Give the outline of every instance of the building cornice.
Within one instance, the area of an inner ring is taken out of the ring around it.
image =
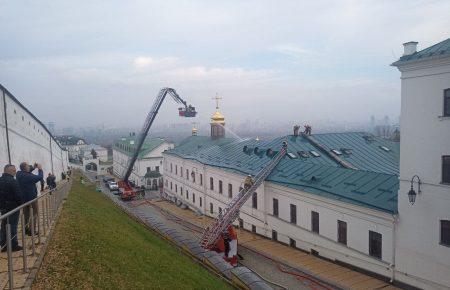
[[[402,72],[412,71],[416,70],[432,68],[441,66],[445,66],[450,64],[450,55],[445,55],[445,56],[426,58],[428,59],[423,59],[401,63],[400,63],[396,65],[396,63],[391,64],[391,65],[396,67]]]

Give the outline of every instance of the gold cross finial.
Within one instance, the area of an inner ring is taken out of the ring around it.
[[[221,96],[220,98],[216,92],[216,96],[211,99],[216,100],[216,108],[218,111],[219,107],[219,100],[223,99],[222,98]]]

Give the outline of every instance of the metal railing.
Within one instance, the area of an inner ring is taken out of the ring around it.
[[[1,230],[6,232],[5,239],[0,246],[1,252],[6,252],[7,268],[7,281],[0,281],[0,288],[6,288],[6,286],[10,289],[14,289],[14,277],[15,271],[14,266],[21,263],[22,273],[29,273],[29,260],[32,256],[35,261],[38,246],[46,243],[52,226],[55,221],[58,210],[69,191],[71,182],[66,181],[57,185],[56,188],[43,192],[36,198],[0,216]],[[16,233],[12,236],[12,223],[15,224],[14,219],[18,219],[18,224]],[[18,245],[23,248],[18,251],[13,251],[18,248],[13,248],[13,240],[16,240]],[[13,255],[14,252],[21,252],[21,255]],[[0,263],[5,262],[1,259]],[[28,252],[31,251],[31,256]]]

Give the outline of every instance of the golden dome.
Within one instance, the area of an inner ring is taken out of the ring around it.
[[[225,119],[225,117],[218,111],[220,110],[216,110],[216,112],[212,115],[211,119],[211,123],[224,123]]]

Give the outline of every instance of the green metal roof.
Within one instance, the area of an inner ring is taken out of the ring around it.
[[[283,140],[288,141],[288,151],[292,157],[285,156],[267,179],[272,182],[318,195],[392,213],[397,212],[398,171],[399,157],[399,144],[363,133],[342,133],[320,134],[311,135],[326,150],[336,149],[340,151],[344,149],[347,153],[338,156],[354,166],[357,170],[344,168],[321,149],[316,147],[303,136],[285,136],[266,141],[246,140],[241,141],[229,138],[223,138],[216,140],[203,136],[190,136],[174,148],[164,153],[174,155],[187,159],[191,159],[210,166],[220,167],[225,170],[239,173],[256,175],[272,158],[266,155],[267,149],[278,151]],[[321,156],[315,157],[310,154],[312,149]],[[307,153],[308,157],[301,157],[301,153]],[[389,151],[383,150],[380,146],[387,147]]]
[[[393,66],[397,66],[408,62],[430,59],[445,57],[450,56],[450,38],[445,40],[427,48],[409,55],[404,56],[400,57],[400,59],[392,64]]]
[[[399,166],[400,146],[399,142],[394,142],[381,138],[377,138],[369,134],[361,132],[357,132],[355,133],[338,133],[316,134],[313,136],[317,141],[330,151],[334,149],[342,153],[339,157],[348,162],[359,169],[369,171],[399,175]]]
[[[394,213],[397,212],[398,176],[390,174],[372,172],[360,170],[355,170],[339,167],[324,166],[307,163],[299,164],[289,164],[288,160],[283,160],[268,177],[267,180],[281,185],[318,195],[324,197],[354,204],[382,211]]]
[[[131,157],[134,152],[137,141],[136,135],[131,137],[124,137],[117,140],[113,145],[113,149],[117,150]],[[144,142],[142,147],[139,153],[138,158],[140,159],[144,158],[146,154],[147,154],[165,142],[165,140],[161,138],[147,138]]]

